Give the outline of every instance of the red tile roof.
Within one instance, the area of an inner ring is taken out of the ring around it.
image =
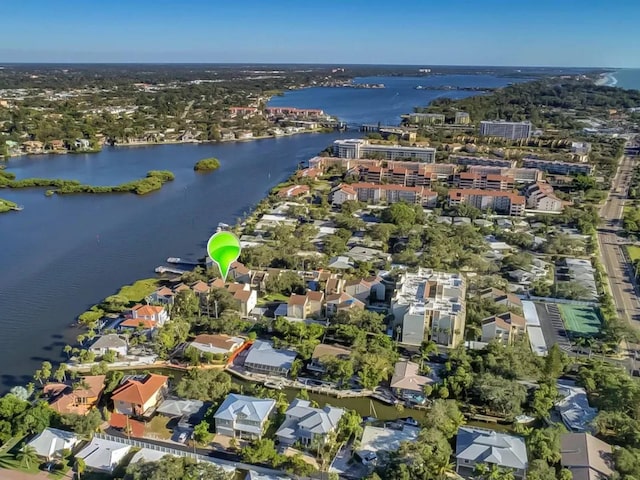
[[[164,311],[164,307],[160,306],[144,305],[138,304],[132,308],[132,312],[136,312],[136,315],[145,317],[148,316],[154,316]]]
[[[133,318],[129,318],[124,321],[120,323],[120,326],[125,327],[137,328],[137,327],[141,326],[146,329],[152,329],[156,327],[157,322],[153,320],[139,318],[135,319]]]
[[[109,425],[114,428],[123,429],[130,428],[130,435],[134,437],[140,438],[144,437],[145,424],[144,423],[127,417],[126,415],[115,412],[111,414],[109,421]]]
[[[142,405],[154,396],[168,381],[168,377],[162,375],[150,374],[142,381],[134,380],[129,380],[112,392],[112,399],[138,405]]]

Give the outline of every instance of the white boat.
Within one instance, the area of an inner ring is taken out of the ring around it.
[[[264,383],[264,387],[276,390],[282,390],[284,389],[284,385],[282,382],[268,381]]]
[[[216,233],[220,232],[221,231],[225,231],[230,229],[230,225],[226,224],[227,223],[219,222],[216,229]]]

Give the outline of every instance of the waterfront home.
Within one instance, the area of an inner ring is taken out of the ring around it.
[[[123,336],[115,334],[101,335],[89,348],[89,351],[93,353],[97,356],[104,356],[109,350],[115,353],[119,356],[126,356],[128,351],[128,340]]]
[[[130,377],[123,382],[119,387],[114,390],[111,397],[114,404],[114,411],[121,414],[147,417],[152,414],[165,397],[169,378],[162,375],[148,374],[141,377]]]
[[[194,294],[202,299],[203,297],[206,298],[206,297],[209,293],[211,289],[211,286],[205,282],[204,282],[200,280],[191,285],[191,289],[194,293]]]
[[[305,195],[309,193],[310,189],[308,185],[293,185],[291,186],[284,187],[278,190],[277,195],[280,198],[288,198],[297,197]]]
[[[81,138],[79,138],[75,140],[74,145],[75,148],[83,150],[90,149],[90,141],[87,139]]]
[[[364,428],[359,448],[356,452],[356,455],[364,465],[385,464],[389,453],[396,452],[400,447],[403,442],[415,442],[419,436],[420,429],[416,427],[406,426],[399,428],[376,427],[368,425]]]
[[[307,366],[307,370],[323,373],[327,370],[323,365],[323,359],[330,358],[336,358],[344,360],[350,357],[351,353],[352,353],[350,349],[343,347],[334,345],[319,344],[315,348],[312,354],[311,361]]]
[[[610,445],[598,439],[587,433],[568,433],[562,435],[560,440],[561,444],[561,466],[571,471],[574,480],[605,480],[614,477],[612,449]]]
[[[483,319],[481,323],[482,327],[482,334],[481,341],[487,343],[494,340],[507,345],[512,345],[518,339],[524,338],[526,331],[526,322],[524,318],[511,312],[506,312],[501,314],[496,315]]]
[[[72,432],[61,430],[54,428],[46,428],[27,443],[27,446],[32,448],[38,456],[48,461],[58,458],[63,458],[63,454],[64,450],[72,450],[81,440]]]
[[[285,413],[285,420],[276,432],[276,436],[280,444],[290,446],[297,442],[307,447],[311,445],[315,442],[322,444],[326,443],[329,434],[335,431],[341,418],[345,411],[340,408],[335,408],[327,405],[321,409],[311,407],[310,401],[295,398],[291,403]]]
[[[335,316],[339,311],[362,310],[365,308],[365,303],[353,297],[347,293],[337,293],[326,296],[326,314],[328,317]]]
[[[493,464],[505,468],[512,469],[515,478],[524,480],[528,466],[527,450],[524,439],[521,437],[481,428],[469,427],[459,427],[456,442],[456,472],[465,477],[473,474],[475,466],[482,463]]]
[[[204,353],[209,353],[223,355],[229,355],[234,352],[244,344],[244,339],[238,337],[234,337],[222,334],[202,334],[195,337],[189,344],[192,347]]]
[[[96,375],[94,376],[83,376],[77,380],[75,384],[61,383],[52,383],[46,384],[43,388],[43,395],[48,401],[51,408],[61,414],[71,414],[86,415],[91,409],[97,405],[105,388],[104,383],[106,375]]]
[[[56,151],[62,151],[66,150],[65,143],[63,140],[59,139],[54,139],[56,140],[51,140],[48,142],[48,146],[51,150]]]
[[[274,349],[271,343],[264,341],[256,340],[249,350],[244,362],[244,367],[251,371],[265,374],[287,376],[293,362],[297,356],[296,352],[284,349]]]
[[[163,325],[169,318],[167,311],[163,306],[159,306],[136,304],[131,310],[131,318],[135,320],[144,320],[153,321],[159,327]]]
[[[111,475],[131,450],[132,446],[122,443],[108,440],[96,437],[93,437],[90,443],[77,453],[74,457],[83,459],[87,468],[92,471],[106,473]]]
[[[23,149],[25,153],[29,154],[42,153],[43,151],[44,145],[42,142],[38,141],[26,141],[21,144]]]
[[[265,399],[235,394],[232,393],[227,396],[214,415],[215,428],[216,434],[223,435],[228,437],[248,439],[259,439],[262,437],[264,428],[269,416],[275,407],[276,402],[272,399]]]
[[[395,363],[394,372],[390,382],[390,387],[396,396],[409,401],[420,404],[426,400],[426,396],[424,392],[424,387],[434,382],[431,378],[419,374],[420,368],[418,364],[406,360],[402,360]]]
[[[162,287],[157,290],[147,297],[147,301],[150,303],[168,305],[173,304],[175,295],[174,291],[167,287]]]

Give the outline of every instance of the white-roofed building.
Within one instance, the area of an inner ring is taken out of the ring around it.
[[[58,457],[62,457],[64,449],[72,450],[78,444],[79,440],[75,433],[53,428],[46,428],[29,442],[27,445],[33,448],[38,456],[48,460]]]
[[[125,457],[130,451],[132,447],[125,444],[96,437],[94,437],[88,445],[75,455],[76,458],[82,458],[88,469],[99,472],[103,472],[112,474]]]
[[[285,414],[285,420],[276,433],[278,439],[280,444],[289,445],[299,442],[304,445],[309,446],[316,438],[322,444],[326,442],[328,434],[336,429],[339,421],[345,411],[339,408],[335,408],[327,405],[321,409],[312,407],[309,401],[295,398],[291,403]]]
[[[419,346],[426,339],[430,339],[438,344],[453,348],[460,344],[463,340],[465,324],[465,298],[466,284],[461,274],[434,271],[430,269],[419,268],[417,273],[403,273],[397,285],[392,304],[392,310],[396,320],[400,322],[402,329],[402,343]]]
[[[216,433],[225,436],[249,439],[258,439],[262,437],[264,426],[276,403],[274,399],[265,399],[235,394],[229,394],[214,415]]]
[[[473,474],[475,466],[482,463],[493,464],[503,467],[513,469],[514,476],[519,479],[525,479],[528,463],[527,451],[524,438],[482,428],[468,427],[460,427],[457,434],[456,447],[456,472],[464,476]]]
[[[413,442],[417,440],[420,430],[416,427],[405,426],[399,429],[377,427],[366,425],[363,431],[360,447],[356,453],[365,465],[369,465],[377,463],[384,463],[386,454],[397,451],[400,447],[401,443],[406,441]]]
[[[592,431],[591,423],[597,415],[598,411],[597,409],[589,405],[588,397],[585,389],[564,383],[559,382],[557,386],[559,395],[562,397],[555,405],[561,416],[563,422],[570,431],[579,433]]]

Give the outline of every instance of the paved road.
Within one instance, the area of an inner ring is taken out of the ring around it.
[[[633,273],[633,267],[626,261],[621,238],[618,234],[622,231],[622,216],[624,204],[628,189],[629,181],[636,162],[626,156],[621,162],[614,178],[612,188],[606,201],[600,211],[603,222],[598,231],[598,239],[603,265],[607,274],[609,284],[618,315],[630,322],[633,327],[640,328],[640,305],[637,294],[638,290]]]

